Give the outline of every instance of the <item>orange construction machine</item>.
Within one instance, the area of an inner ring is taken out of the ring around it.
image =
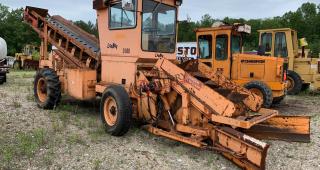
[[[228,80],[221,74],[214,72],[206,65],[196,60],[178,64],[175,52],[178,8],[183,0],[93,0],[93,6],[97,12],[99,31],[99,40],[59,16],[48,16],[48,10],[31,7],[25,7],[24,18],[40,36],[42,40],[40,63],[40,68],[36,74],[34,84],[34,92],[36,101],[39,107],[45,109],[53,109],[60,101],[61,93],[66,94],[80,100],[88,100],[100,97],[101,102],[100,106],[101,118],[107,132],[115,136],[124,135],[129,129],[133,118],[144,122],[144,128],[154,134],[189,144],[196,147],[218,151],[226,157],[241,167],[249,169],[264,169],[269,145],[253,137],[273,139],[293,140],[306,142],[310,141],[309,117],[279,116],[278,111],[261,108],[263,100],[258,96]],[[49,55],[47,51],[48,43],[58,48]]]
[[[284,59],[275,57],[263,57],[256,55],[246,54],[242,53],[243,41],[243,34],[251,34],[251,26],[243,24],[228,25],[223,23],[215,23],[211,28],[200,28],[196,30],[197,41],[198,45],[199,61],[205,64],[214,71],[219,72],[228,78],[258,95],[263,99],[263,106],[267,108],[271,107],[274,104],[280,103],[286,96],[286,88],[285,77],[286,71],[284,67]]]

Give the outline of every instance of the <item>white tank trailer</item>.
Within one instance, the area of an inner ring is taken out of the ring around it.
[[[0,85],[6,82],[6,74],[8,71],[9,70],[7,66],[6,67],[7,63],[6,61],[7,53],[7,46],[6,41],[2,38],[0,36]]]
[[[7,46],[6,41],[2,38],[0,36],[0,59],[2,59],[6,58],[7,54]]]

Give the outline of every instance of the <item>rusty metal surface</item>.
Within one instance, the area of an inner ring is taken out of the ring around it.
[[[99,46],[98,39],[91,35],[87,33],[80,28],[60,16],[55,16],[51,17],[49,14],[43,15],[49,11],[45,9],[30,7],[26,7],[24,14],[24,18],[25,22],[29,23],[32,27],[40,36],[45,42],[47,41],[53,45],[58,48],[59,51],[69,58],[69,60],[73,60],[73,63],[77,65],[80,68],[88,68],[95,69],[99,67],[100,63],[100,50]]]
[[[239,104],[241,102],[245,104],[246,107],[250,108],[250,110],[257,111],[260,109],[263,103],[263,100],[258,96],[246,89],[238,85],[217,72],[213,72],[211,68],[197,60],[190,60],[180,65],[180,67],[187,71],[192,75],[206,82],[204,83],[209,86],[219,90],[219,88],[222,92],[221,94],[237,104],[238,104],[238,108],[243,106]],[[223,93],[223,92],[227,92],[228,93]]]
[[[224,147],[229,150],[233,151],[234,153],[223,152],[222,155],[244,169],[265,169],[266,160],[267,152],[269,145],[252,137],[240,132],[228,127],[218,127],[215,129],[215,133],[218,138],[216,144],[218,146]]]
[[[286,116],[281,115],[274,117],[267,120],[254,126],[251,128],[246,130],[242,130],[243,132],[247,134],[255,137],[261,139],[278,140],[282,140],[292,142],[303,142],[307,143],[310,142],[310,117],[306,116]]]
[[[97,56],[100,51],[99,42],[98,44],[98,39],[89,34],[82,30],[81,29],[70,22],[65,20],[65,19],[60,16],[53,16],[47,19],[47,21],[51,24],[55,26],[65,33],[71,37],[72,37],[75,39],[84,46],[88,47],[87,48],[92,50]]]
[[[38,8],[36,7],[26,6],[26,9],[30,12],[34,12],[38,14],[42,17],[47,17],[48,15],[48,10],[46,9]]]

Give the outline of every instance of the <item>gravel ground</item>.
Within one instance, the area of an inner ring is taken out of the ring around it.
[[[34,101],[32,84],[34,72],[13,72],[8,75],[8,83],[0,86],[0,169],[228,169],[237,169],[237,167],[217,153],[198,149],[178,142],[155,136],[137,127],[133,127],[124,137],[113,137],[105,134],[100,122],[97,102],[78,102],[64,97],[63,102],[55,111],[46,111],[38,109]],[[282,114],[293,115],[312,115],[312,132],[311,136],[312,142],[307,144],[301,143],[291,143],[279,141],[267,141],[271,146],[268,152],[267,161],[267,169],[278,170],[289,169],[293,170],[304,169],[320,169],[320,159],[319,155],[320,145],[320,96],[298,95],[300,96],[290,96],[280,105],[276,107]]]

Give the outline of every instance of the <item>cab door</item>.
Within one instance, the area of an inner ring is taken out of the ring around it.
[[[230,48],[231,44],[230,37],[230,32],[228,31],[217,31],[214,36],[213,45],[213,70],[221,73],[228,78],[232,78],[230,77],[231,59],[230,61],[231,55]]]
[[[211,68],[212,68],[213,64],[213,44],[213,34],[211,33],[200,33],[202,34],[197,34],[197,39],[198,45],[197,43],[198,49],[198,51],[199,61],[205,64]]]

